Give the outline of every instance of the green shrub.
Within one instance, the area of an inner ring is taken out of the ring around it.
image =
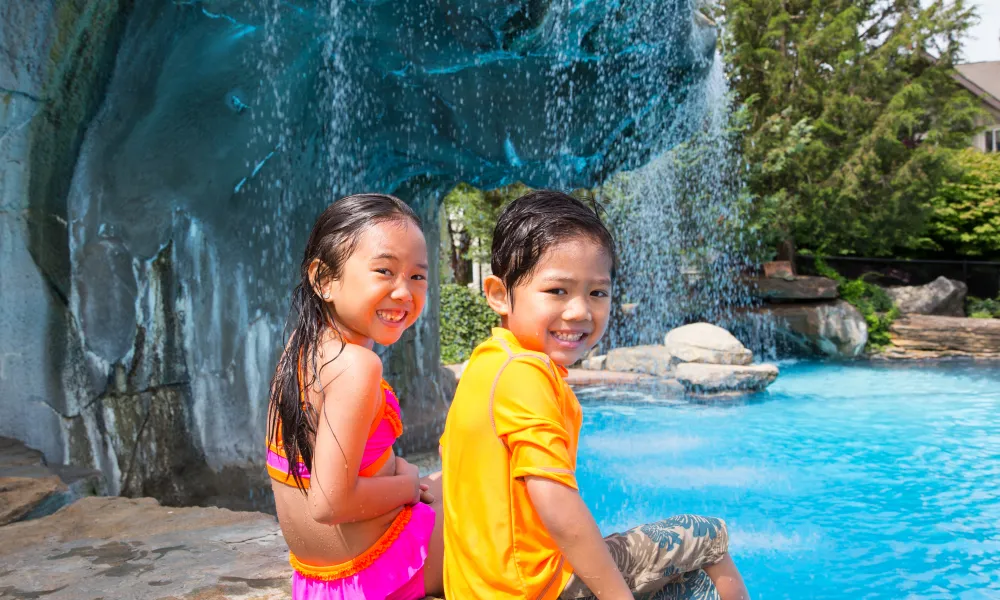
[[[884,289],[866,280],[871,274],[866,274],[855,280],[848,280],[826,264],[821,258],[815,257],[815,270],[822,276],[835,280],[838,284],[838,292],[841,298],[854,306],[860,311],[866,322],[868,330],[868,340],[865,352],[876,352],[891,344],[890,326],[899,315],[898,308]]]
[[[956,153],[954,162],[960,175],[942,185],[930,203],[932,212],[928,228],[930,237],[936,246],[970,256],[991,256],[1000,253],[1000,154],[981,152],[970,148]]]
[[[444,364],[456,364],[467,360],[476,346],[491,335],[491,328],[499,325],[499,318],[489,307],[483,295],[462,285],[447,284],[441,286],[440,338],[441,352],[441,359]]]
[[[970,296],[966,301],[966,313],[972,318],[1000,318],[1000,297],[993,299],[983,299]]]

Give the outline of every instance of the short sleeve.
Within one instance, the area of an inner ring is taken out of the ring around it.
[[[538,476],[556,481],[574,489],[578,489],[575,474],[575,458],[571,453],[571,436],[558,393],[558,383],[547,366],[539,357],[517,357],[499,373],[491,401],[495,429],[498,436],[511,451],[511,477]]]

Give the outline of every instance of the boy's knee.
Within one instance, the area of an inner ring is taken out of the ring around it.
[[[676,551],[692,560],[692,566],[699,567],[715,563],[723,559],[728,551],[729,537],[727,525],[723,519],[696,515],[677,515],[658,522],[640,526],[639,530],[663,550]]]
[[[641,526],[640,530],[648,536],[656,540],[666,537],[675,538],[682,533],[684,537],[699,538],[708,538],[713,539],[720,538],[728,540],[728,532],[726,523],[723,519],[715,517],[708,517],[697,515],[687,514],[673,516],[657,522]]]

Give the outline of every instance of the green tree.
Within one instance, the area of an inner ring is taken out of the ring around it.
[[[448,252],[451,269],[456,283],[467,284],[472,281],[471,261],[488,262],[492,238],[492,233],[501,209],[508,203],[529,190],[524,184],[519,182],[485,192],[467,183],[459,183],[442,199],[452,243]]]
[[[730,82],[749,113],[743,151],[749,167],[749,187],[754,199],[757,218],[779,238],[793,239],[799,247],[839,254],[888,255],[900,249],[921,247],[931,199],[948,175],[951,152],[966,146],[979,114],[978,102],[951,79],[952,67],[959,58],[960,41],[976,18],[963,0],[936,0],[922,9],[918,0],[722,0],[718,16],[725,23],[722,44],[730,69]]]

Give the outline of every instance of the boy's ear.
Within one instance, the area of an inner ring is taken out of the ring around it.
[[[492,310],[502,317],[508,316],[510,309],[509,297],[506,287],[500,278],[494,275],[490,275],[483,281],[483,288],[487,302]]]
[[[308,279],[313,290],[322,298],[327,301],[332,297],[331,282],[330,277],[324,277],[322,272],[324,265],[318,258],[312,261],[308,268]]]

